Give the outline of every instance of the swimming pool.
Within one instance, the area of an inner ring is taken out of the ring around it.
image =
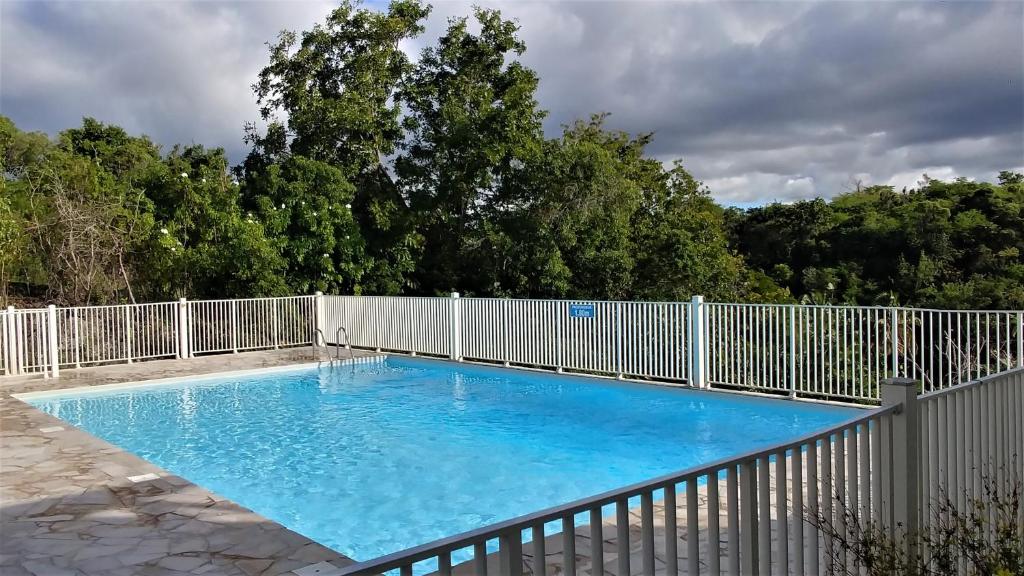
[[[28,401],[39,408],[353,558],[363,560],[666,473],[786,440],[849,418],[857,409],[555,374],[391,356],[383,362],[199,380],[154,386],[38,397]]]

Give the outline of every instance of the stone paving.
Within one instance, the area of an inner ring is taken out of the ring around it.
[[[351,564],[349,559],[282,526],[17,400],[11,394],[315,362],[320,359],[310,347],[202,357],[188,360],[165,360],[62,371],[59,378],[11,377],[0,379],[0,572],[3,576],[126,575],[282,575],[319,563],[326,570]],[[372,353],[356,351],[356,355],[366,356]]]

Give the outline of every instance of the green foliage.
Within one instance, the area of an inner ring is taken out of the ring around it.
[[[860,511],[847,506],[841,493],[834,496],[835,516],[821,512],[809,514],[807,519],[824,537],[826,561],[823,573],[833,576],[864,574],[871,576],[940,576],[963,573],[985,576],[1007,576],[1024,574],[1024,527],[1020,520],[1022,512],[1022,483],[1019,475],[1007,470],[1008,478],[1003,483],[987,477],[982,478],[980,497],[966,492],[958,499],[965,503],[957,505],[955,495],[945,495],[932,504],[926,512],[928,524],[919,534],[906,534],[906,530],[891,531],[876,521],[861,516]],[[914,551],[909,553],[908,538],[916,539]]]
[[[394,0],[385,13],[358,7],[358,2],[344,1],[325,21],[300,35],[285,31],[270,48],[270,63],[262,70],[254,89],[264,120],[272,121],[265,135],[261,135],[250,125],[247,138],[255,146],[242,169],[248,181],[261,179],[261,173],[291,154],[330,164],[354,185],[354,197],[350,201],[362,238],[357,242],[366,256],[360,268],[345,278],[322,281],[324,286],[344,285],[372,293],[391,294],[402,290],[417,258],[419,243],[409,209],[383,162],[395,152],[404,135],[400,122],[401,104],[396,91],[411,72],[411,64],[399,44],[420,35],[430,8],[414,0]],[[352,267],[343,252],[330,262],[333,272],[342,272]],[[275,119],[278,112],[287,114],[287,129]]]
[[[0,306],[7,307],[8,289],[12,275],[12,269],[20,259],[23,248],[23,232],[24,225],[19,216],[13,210],[9,201],[4,194],[0,193]],[[4,182],[0,182],[0,192],[6,192]]]
[[[4,243],[11,242],[11,251],[4,250],[4,290],[14,281],[29,286],[44,286],[48,299],[71,305],[171,298],[181,296],[232,296],[282,294],[288,291],[282,277],[283,261],[257,222],[242,217],[237,186],[230,180],[223,150],[208,151],[199,146],[174,149],[165,159],[150,139],[130,136],[122,129],[85,118],[81,127],[63,131],[55,142],[37,134],[22,134],[5,117],[0,125],[0,140],[3,144],[5,198],[0,205],[0,229],[7,230],[13,220],[16,234],[2,233]]]
[[[829,203],[817,200],[786,205],[776,204],[729,214],[729,229],[732,242],[751,265],[771,276],[795,293],[810,301],[889,305],[898,304],[947,308],[1018,309],[1024,306],[1024,212],[1024,187],[1020,183],[1021,175],[1003,171],[998,185],[971,182],[961,178],[949,183],[926,178],[917,189],[897,193],[889,187],[877,186],[839,196]]]
[[[519,177],[503,186],[487,205],[487,228],[481,251],[491,258],[479,258],[481,272],[488,271],[491,282],[479,284],[502,295],[528,294],[547,297],[578,298],[680,300],[701,292],[710,298],[770,300],[787,299],[788,295],[763,275],[753,274],[727,246],[723,225],[724,212],[710,198],[706,190],[678,163],[666,171],[662,163],[644,155],[652,136],[605,130],[606,113],[566,126],[561,139],[545,141],[541,153],[529,156]]]
[[[155,202],[157,215],[163,225],[150,238],[151,253],[147,270],[153,297],[205,296],[209,297],[282,295],[289,292],[283,278],[284,262],[279,252],[267,237],[263,225],[250,213],[244,213],[239,201],[239,186],[228,173],[228,164],[222,149],[209,150],[197,145],[185,147],[175,147],[161,164],[156,167],[146,182],[146,189]]]
[[[148,140],[130,137],[122,129],[105,126],[87,117],[81,128],[65,131],[55,143],[40,135],[21,133],[8,122],[5,131],[5,188],[13,200],[10,204],[23,224],[21,235],[23,243],[14,268],[22,282],[47,285],[50,297],[60,302],[81,303],[116,301],[122,297],[133,298],[133,254],[153,226],[152,206],[137,184],[148,163],[154,159],[155,148]]]
[[[295,155],[260,172],[249,175],[243,192],[248,205],[255,207],[250,218],[257,218],[275,241],[287,267],[285,278],[291,293],[308,294],[319,290],[329,293],[358,293],[361,288],[360,281],[364,272],[364,246],[358,226],[352,214],[354,188],[339,169],[322,162]]]
[[[498,11],[476,8],[475,19],[480,32],[471,33],[468,18],[453,18],[437,46],[424,49],[418,63],[403,84],[402,99],[409,111],[403,122],[409,141],[394,165],[400,187],[414,212],[424,242],[421,260],[413,275],[414,289],[426,293],[444,293],[460,289],[470,293],[488,293],[491,287],[482,285],[477,270],[481,264],[480,243],[485,227],[485,216],[493,197],[500,194],[509,181],[521,176],[523,163],[540,146],[542,113],[533,97],[538,81],[535,73],[514,59],[526,49],[517,35],[518,25],[502,19]]]
[[[541,126],[546,113],[535,101],[539,77],[519,61],[526,48],[516,23],[487,8],[450,20],[440,37],[410,60],[403,46],[421,35],[430,7],[416,0],[394,0],[382,11],[345,0],[321,23],[302,33],[284,31],[269,47],[269,60],[252,86],[266,128],[244,127],[251,150],[240,166],[230,169],[222,150],[193,145],[162,152],[151,140],[89,118],[52,140],[43,134],[23,132],[0,116],[0,159],[3,177],[0,201],[0,298],[11,287],[68,304],[196,297],[258,296],[290,293],[421,294],[604,299],[684,300],[697,293],[718,301],[894,304],[983,308],[1024,308],[1024,175],[1002,171],[997,184],[925,179],[916,190],[898,192],[880,185],[833,198],[746,209],[722,209],[680,162],[667,163],[647,153],[653,134],[629,134],[607,128],[608,113],[566,125],[559,136],[546,139]]]

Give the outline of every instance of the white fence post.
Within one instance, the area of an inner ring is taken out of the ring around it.
[[[232,345],[233,353],[237,354],[239,351],[239,331],[240,329],[238,317],[238,299],[231,299],[231,327]]]
[[[891,506],[894,532],[901,529],[904,537],[906,557],[912,559],[916,557],[920,524],[922,516],[919,479],[921,448],[921,437],[918,400],[918,381],[907,378],[887,378],[880,381],[882,406],[901,405],[892,418],[892,503],[882,503],[884,509],[886,505]]]
[[[276,298],[272,298],[268,301],[271,303],[272,318],[274,349],[279,349],[281,340],[280,327],[280,322],[279,303],[282,301]]]
[[[323,332],[325,324],[324,297],[322,291],[316,291],[314,298],[314,328],[315,328],[313,340],[316,345],[326,345],[325,336]]]
[[[75,368],[81,368],[81,351],[82,347],[81,343],[80,328],[79,309],[77,307],[72,308],[73,316],[73,330],[74,352],[74,356]]]
[[[899,340],[898,335],[898,309],[892,308],[890,311],[892,315],[891,322],[890,321],[891,329],[890,339],[892,346],[892,377],[898,377],[899,373],[899,359],[898,344]]]
[[[708,388],[705,371],[705,366],[706,335],[704,327],[704,315],[703,296],[692,296],[690,311],[690,363],[691,367],[690,376],[691,380],[690,385],[699,388]]]
[[[134,309],[134,305],[126,305],[123,309],[125,316],[125,334],[127,363],[131,364],[133,361],[134,338],[133,331],[132,314]]]
[[[510,310],[511,306],[511,301],[508,297],[503,300],[502,310],[503,308],[504,347],[503,354],[504,366],[510,366],[511,352],[511,328],[512,318]]]
[[[622,302],[615,302],[616,318],[616,323],[615,327],[616,335],[616,379],[623,380],[625,376],[624,359],[623,332],[624,328],[623,323],[623,310]]]
[[[742,537],[739,543],[739,554],[741,562],[741,573],[748,575],[757,575],[759,567],[758,551],[759,553],[758,501],[757,460],[751,459],[740,464],[739,477],[739,502],[741,502],[739,518],[739,530]],[[732,530],[732,519],[730,519],[730,530]],[[734,546],[731,538],[729,545]]]
[[[461,344],[461,315],[460,294],[457,292],[452,292],[450,298],[450,324],[451,328],[450,341],[450,359],[458,361],[462,361]]]
[[[0,324],[1,334],[3,349],[2,348],[3,356],[2,360],[5,371],[5,375],[12,375],[15,373],[14,366],[14,356],[13,352],[14,342],[13,332],[14,318],[14,306],[10,306],[4,311],[2,316],[3,320]]]
[[[560,373],[564,373],[564,352],[565,344],[563,340],[565,336],[565,331],[563,327],[563,315],[567,314],[569,305],[563,301],[555,301],[556,325],[555,327],[556,331],[555,341],[556,351],[556,372]]]
[[[51,304],[47,306],[47,313],[48,351],[50,363],[50,375],[55,378],[59,376],[59,361],[58,338],[58,332],[56,310],[55,305]]]
[[[789,394],[790,398],[797,398],[797,342],[796,319],[797,309],[795,305],[790,305],[789,308],[788,328],[789,332],[788,339],[789,355]]]
[[[1024,312],[1017,312],[1017,363],[1018,367],[1024,367]]]
[[[186,298],[180,298],[178,310],[178,344],[177,357],[180,359],[188,359],[190,354],[189,347],[188,303]]]
[[[11,331],[13,343],[11,347],[15,374],[19,374],[23,373],[26,362],[25,354],[26,340],[26,335],[24,327],[24,319],[23,315],[16,312],[13,306],[8,308],[12,316],[12,326]]]

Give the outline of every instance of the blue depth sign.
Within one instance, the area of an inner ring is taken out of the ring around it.
[[[594,318],[595,314],[595,309],[593,304],[570,304],[569,311],[570,318]]]

